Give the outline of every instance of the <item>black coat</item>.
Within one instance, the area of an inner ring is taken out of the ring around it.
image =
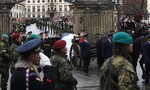
[[[50,66],[45,66],[43,69],[44,74],[43,81],[41,81],[37,74],[33,69],[27,68],[22,67],[15,69],[14,73],[12,75],[10,84],[11,84],[10,90],[26,90],[27,85],[28,83],[29,85],[29,90],[54,90],[56,81],[56,77],[57,75],[53,72],[56,72],[54,68]],[[29,75],[29,82],[27,83],[27,75]],[[29,70],[29,74],[27,74],[27,69]]]
[[[150,43],[149,42],[145,42],[143,46],[143,54],[145,62],[146,63],[150,63]]]
[[[101,52],[103,60],[104,59],[106,59],[112,56],[112,41],[111,43],[108,39],[102,43],[102,48]]]
[[[43,41],[41,49],[42,48],[43,49],[43,53],[50,58],[51,56],[51,50],[52,42],[50,38],[45,38]]]
[[[91,56],[90,48],[90,44],[87,42],[85,41],[80,43],[81,50],[81,54],[82,58],[88,58],[86,57],[90,58]]]

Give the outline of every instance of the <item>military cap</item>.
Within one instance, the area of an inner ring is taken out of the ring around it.
[[[26,34],[32,34],[32,31],[30,31]]]
[[[107,36],[113,36],[113,34],[114,33],[111,32],[107,33]]]
[[[150,38],[150,34],[145,36],[146,38]]]
[[[127,45],[132,43],[133,41],[132,37],[127,33],[125,32],[116,32],[118,33],[114,34],[113,38],[113,42],[116,43],[126,44]]]
[[[9,39],[9,36],[7,34],[3,34],[2,37],[5,39]]]
[[[17,48],[16,49],[17,52],[20,53],[25,53],[32,50],[37,51],[39,51],[39,46],[41,42],[41,39],[35,39],[31,40],[21,45]]]
[[[48,31],[43,32],[46,34],[47,34],[50,32]]]
[[[18,38],[22,35],[19,33],[15,33],[10,36],[14,39],[17,38]]]
[[[45,33],[41,32],[39,34],[41,35]]]
[[[64,48],[66,45],[66,41],[64,40],[58,40],[53,44],[52,48],[55,50],[58,50]]]

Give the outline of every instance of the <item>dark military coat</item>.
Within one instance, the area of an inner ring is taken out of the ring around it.
[[[126,54],[121,53],[123,52],[118,52],[119,54],[113,56],[112,59],[109,59],[105,61],[100,70],[100,86],[101,90],[139,90],[139,89],[136,84],[137,80],[137,76],[132,65],[130,59],[129,61],[130,56]]]
[[[113,46],[111,41],[109,41],[108,39],[102,43],[102,48],[101,52],[103,60],[104,59],[106,59],[112,56],[112,46]]]
[[[76,79],[73,77],[72,73],[71,69],[72,71],[71,65],[68,59],[67,60],[67,56],[62,53],[58,51],[54,52],[54,53],[50,59],[52,64],[52,66],[56,67],[58,71],[60,76],[59,79],[58,84],[57,82],[56,90],[73,90],[74,84],[74,82],[77,83]]]
[[[36,67],[34,67],[36,66],[29,63],[22,61],[18,60],[15,66],[15,70],[12,75],[10,85],[11,85],[10,89],[11,88],[10,90],[54,90],[55,86],[56,79],[55,75],[56,76],[54,72],[55,69],[53,67],[49,66],[44,66],[43,69],[44,76],[43,77],[43,81],[40,77]]]
[[[16,51],[16,48],[21,44],[13,43],[12,44],[10,48],[11,56],[12,61],[12,65],[13,67],[16,62],[17,62],[19,55]]]
[[[0,42],[0,65],[1,67],[5,67],[8,66],[8,68],[11,60],[10,59],[10,49],[9,45],[6,41],[2,40]],[[1,71],[1,70],[0,69],[0,71]]]

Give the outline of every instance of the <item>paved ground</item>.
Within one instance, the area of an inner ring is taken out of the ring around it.
[[[95,59],[93,62],[92,60],[89,68],[89,76],[84,75],[83,71],[83,67],[82,67],[78,70],[73,70],[74,77],[75,76],[78,80],[78,85],[77,86],[78,90],[99,90],[99,72],[97,68],[96,61]],[[150,87],[144,85],[143,82],[144,80],[140,77],[142,76],[141,67],[140,69],[139,65],[138,63],[137,69],[137,73],[139,78],[138,85],[140,86],[140,90],[150,90]]]
[[[74,77],[78,80],[78,82],[77,89],[80,90],[99,90],[99,72],[96,64],[96,60],[93,61],[92,60],[89,68],[89,74],[88,76],[83,73],[83,67],[82,67],[78,70],[73,70]],[[143,79],[141,77],[142,73],[140,68],[138,63],[137,71],[139,79],[138,84],[141,88],[140,90],[150,90],[150,87],[145,86],[143,83]],[[9,85],[9,81],[8,84],[8,90],[10,90]]]
[[[78,70],[73,70],[73,73],[75,77],[76,77],[78,81],[78,85],[77,86],[78,90],[99,90],[99,72],[96,64],[96,60],[93,61],[92,60],[89,68],[89,75],[88,76],[84,74],[83,69],[83,67],[82,67]]]

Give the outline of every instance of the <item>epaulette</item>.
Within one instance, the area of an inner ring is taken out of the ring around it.
[[[34,68],[32,67],[29,68],[30,71],[34,71]]]

